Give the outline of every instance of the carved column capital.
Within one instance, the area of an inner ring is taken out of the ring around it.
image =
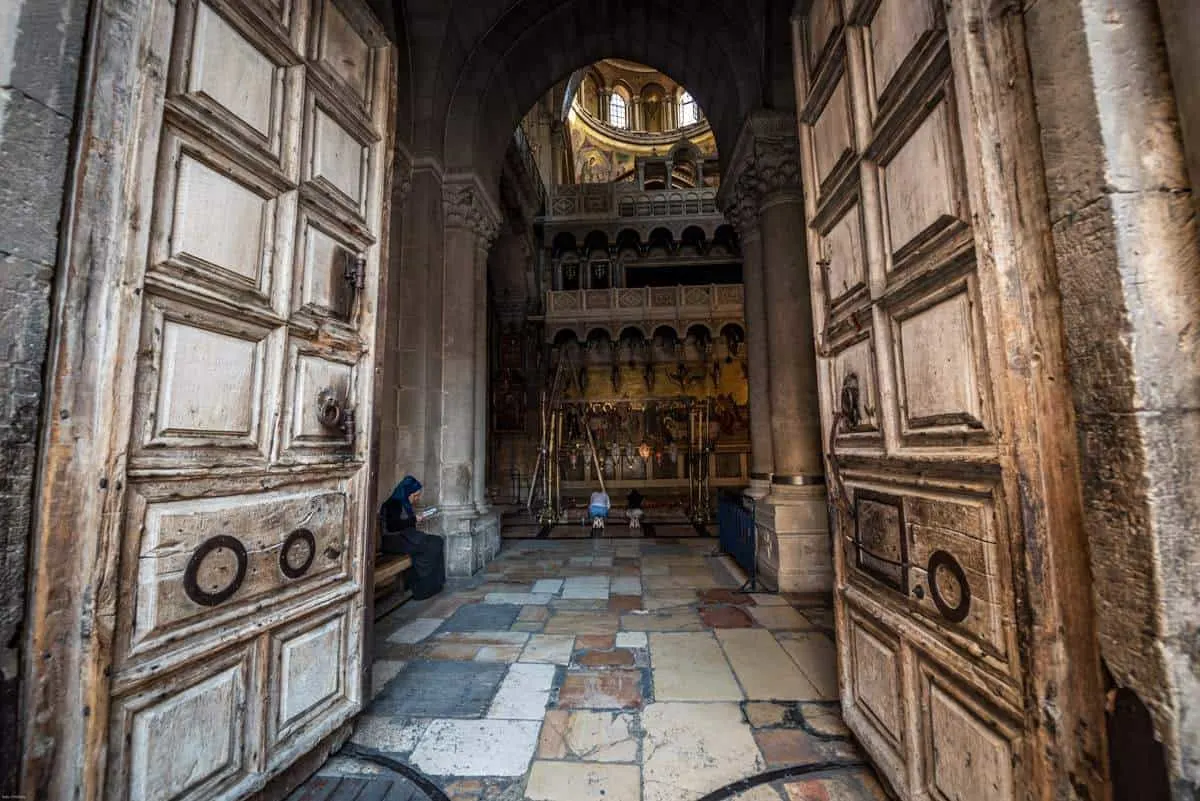
[[[802,191],[798,142],[796,134],[793,130],[790,135],[767,138],[757,136],[754,143],[753,162],[754,166],[752,172],[760,194],[760,201],[775,192],[794,192],[798,193]]]
[[[487,249],[494,242],[500,231],[500,219],[476,182],[454,182],[445,184],[443,188],[443,214],[446,228],[456,228],[469,230],[478,237],[480,246]]]
[[[796,119],[793,114],[768,110],[759,110],[748,115],[740,133],[719,196],[722,209],[735,225],[740,227],[739,220],[756,222],[759,209],[768,196],[781,192],[801,193],[800,162]]]
[[[393,155],[392,176],[392,199],[393,207],[402,207],[406,201],[412,189],[413,167],[413,161],[407,150],[398,142]]]
[[[734,181],[731,189],[726,198],[726,202],[722,210],[737,231],[740,238],[744,241],[759,236],[759,209],[762,202],[758,184],[753,175],[749,173],[743,173]]]

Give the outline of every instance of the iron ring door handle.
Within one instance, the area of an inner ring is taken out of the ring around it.
[[[332,389],[325,389],[318,395],[317,404],[317,415],[319,423],[326,429],[343,433],[353,441],[355,428],[355,413],[344,400],[339,400]]]

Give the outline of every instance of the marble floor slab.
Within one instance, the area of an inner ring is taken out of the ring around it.
[[[520,656],[519,661],[524,662],[560,664],[566,665],[570,662],[576,638],[571,635],[552,635],[536,634],[531,636]]]
[[[376,623],[373,633],[378,661],[372,667],[372,701],[357,721],[351,744],[402,762],[427,777],[453,801],[694,801],[733,782],[741,783],[724,798],[745,801],[879,801],[886,798],[868,766],[848,767],[834,776],[787,780],[765,770],[830,760],[858,766],[863,755],[841,719],[830,611],[819,598],[737,593],[738,583],[711,558],[712,540],[649,538],[638,541],[506,539],[503,553],[478,577],[456,580],[436,599],[406,603]],[[376,781],[385,801],[399,801],[409,787],[384,767],[342,751],[320,768],[308,796],[302,786],[292,801],[317,797],[329,786],[374,793]]]
[[[677,801],[684,798],[696,798],[743,778],[762,772],[767,767],[749,726],[742,718],[739,704],[718,704],[655,703],[643,710],[642,721],[645,732],[643,768],[643,801]]]
[[[541,721],[546,713],[551,690],[555,678],[556,670],[555,665],[519,663],[511,666],[489,708],[488,717],[493,718]]]
[[[527,772],[536,746],[541,723],[537,721],[489,720],[436,720],[431,723],[421,738],[412,754],[411,762],[419,770],[432,776],[477,776],[498,777],[521,776]]]
[[[743,694],[718,642],[710,632],[684,633],[668,633],[656,632],[650,635],[650,650],[654,687],[654,696],[657,701],[742,701]]]

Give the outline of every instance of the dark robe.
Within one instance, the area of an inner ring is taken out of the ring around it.
[[[414,599],[425,599],[440,593],[445,582],[444,543],[440,536],[417,531],[415,515],[407,511],[398,499],[390,498],[381,507],[380,514],[383,527],[382,552],[389,554],[402,554],[411,556],[414,564],[406,576],[406,582],[412,592]]]

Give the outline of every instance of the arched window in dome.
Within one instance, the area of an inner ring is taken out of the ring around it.
[[[680,127],[684,127],[695,124],[699,122],[699,110],[695,101],[689,93],[685,91],[680,97],[679,102],[679,123]]]
[[[626,100],[616,92],[612,92],[609,103],[609,123],[615,127],[624,129],[628,127],[627,110]]]

